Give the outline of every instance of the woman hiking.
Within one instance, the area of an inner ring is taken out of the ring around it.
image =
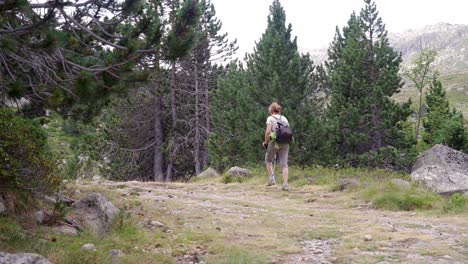
[[[266,124],[265,138],[263,146],[266,149],[265,162],[269,177],[269,179],[266,185],[267,186],[277,185],[276,184],[274,168],[272,163],[275,158],[276,154],[278,154],[279,161],[281,168],[283,178],[283,182],[282,191],[289,191],[288,180],[288,163],[289,143],[276,143],[276,135],[278,127],[278,123],[284,126],[290,126],[286,117],[281,115],[281,106],[275,102],[269,106],[268,110],[270,115],[267,119]]]

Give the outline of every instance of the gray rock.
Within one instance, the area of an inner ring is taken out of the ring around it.
[[[0,214],[2,214],[6,212],[6,208],[4,198],[3,200],[2,196],[0,196]]]
[[[50,261],[43,257],[39,255],[30,253],[22,253],[12,254],[8,253],[0,252],[0,263],[11,264],[52,264]]]
[[[458,151],[442,145],[437,145],[432,148],[422,153],[413,167],[413,171],[411,175],[412,180],[424,183],[427,187],[440,194],[444,194],[463,193],[468,191],[468,155]]]
[[[96,181],[97,182],[101,181],[101,176],[95,175],[97,176],[93,176],[92,181]]]
[[[66,226],[61,226],[53,227],[52,230],[53,233],[67,235],[74,236],[78,235],[78,231],[74,228],[69,226],[64,225]]]
[[[243,168],[235,166],[235,167],[230,168],[227,172],[230,176],[237,177],[243,177],[250,176],[253,174],[247,169]]]
[[[70,215],[77,221],[79,225],[89,229],[94,232],[98,234],[103,234],[110,230],[112,225],[113,221],[120,212],[120,210],[107,200],[102,194],[98,193],[92,193],[84,198],[74,203],[71,208]]]
[[[41,197],[43,201],[47,202],[49,204],[54,204],[58,201],[55,198],[47,195],[44,195]]]
[[[397,186],[402,189],[410,189],[411,187],[411,183],[408,181],[400,179],[392,179],[390,182],[396,186]]]
[[[437,144],[430,149],[422,153],[421,154],[413,166],[412,171],[415,171],[421,168],[428,166],[432,166],[437,165],[437,166],[446,167],[466,172],[468,172],[468,155],[461,152],[440,144]]]
[[[159,227],[163,227],[166,226],[162,223],[158,221],[151,221],[150,224],[152,226]]]
[[[38,211],[36,212],[35,212],[33,216],[36,223],[39,224],[43,224],[46,219],[46,215],[44,211]]]
[[[202,172],[198,175],[196,176],[199,177],[219,177],[220,175],[216,170],[210,167],[211,168],[209,168]]]
[[[118,249],[113,249],[109,251],[109,255],[112,257],[121,257],[125,255],[122,250]]]
[[[82,250],[87,251],[96,251],[96,247],[95,245],[91,243],[88,243],[82,246]]]
[[[54,205],[59,202],[68,205],[70,205],[76,201],[62,194],[56,195],[58,196],[53,197],[46,195],[38,195],[38,198],[42,199],[44,201],[49,204]]]
[[[368,241],[366,242],[371,241],[372,241],[373,238],[372,235],[365,235],[364,237],[364,241]]]

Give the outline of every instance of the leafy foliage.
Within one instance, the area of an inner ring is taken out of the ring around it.
[[[443,207],[443,211],[446,212],[458,212],[463,211],[468,203],[468,198],[462,195],[462,194],[457,193],[453,195],[452,195],[447,202]]]
[[[0,194],[4,195],[7,194],[20,195],[25,194],[29,195],[33,192],[52,192],[57,189],[61,181],[55,170],[56,166],[47,149],[47,145],[46,136],[38,125],[31,120],[17,116],[12,110],[6,109],[0,109]]]

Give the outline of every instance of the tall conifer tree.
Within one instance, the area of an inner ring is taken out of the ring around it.
[[[215,124],[226,129],[216,132],[217,142],[229,142],[235,138],[239,139],[239,148],[237,152],[238,157],[229,159],[234,160],[247,160],[257,163],[263,159],[264,153],[261,144],[266,126],[265,122],[268,115],[267,108],[274,100],[283,106],[283,113],[288,119],[295,132],[296,142],[290,156],[293,161],[305,163],[313,159],[316,147],[306,146],[310,139],[316,139],[316,106],[312,97],[314,87],[312,83],[314,66],[308,55],[302,55],[298,52],[297,41],[292,35],[292,26],[286,24],[286,14],[279,0],[274,0],[271,6],[266,30],[256,45],[253,53],[246,56],[247,66],[245,73],[235,73],[233,68],[225,81],[220,82],[220,89],[217,94],[218,99],[226,101],[231,100],[235,101],[235,108],[220,104],[220,108],[216,108],[216,114],[225,114],[229,111],[239,111],[243,125],[240,129],[236,129],[222,119],[215,118],[221,123]],[[228,98],[219,98],[219,96],[227,94],[240,97]],[[301,150],[301,155],[295,155],[294,151]],[[241,84],[238,80],[246,78],[245,83]],[[246,87],[234,86],[236,85],[246,85]],[[234,92],[234,87],[240,91]],[[215,144],[220,148],[221,144]],[[230,139],[230,135],[235,135]]]
[[[386,30],[377,10],[375,3],[370,0],[365,0],[365,6],[361,11],[359,16],[353,12],[342,33],[338,30],[329,51],[329,60],[326,65],[329,76],[329,82],[332,98],[327,113],[328,120],[331,124],[330,139],[333,148],[338,157],[352,157],[353,162],[360,163],[354,157],[372,151],[377,154],[382,148],[391,146],[400,149],[405,149],[409,147],[407,138],[403,136],[401,124],[405,121],[410,114],[409,103],[401,106],[396,103],[390,98],[402,88],[402,82],[398,73],[401,60],[400,56],[389,44]]]

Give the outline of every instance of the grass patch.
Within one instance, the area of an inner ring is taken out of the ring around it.
[[[402,210],[406,211],[432,209],[437,207],[441,202],[442,198],[438,195],[430,191],[420,188],[415,187],[403,188],[390,182],[386,182],[382,184],[374,184],[366,188],[362,193],[364,199],[372,202],[373,206],[380,209],[393,210],[393,211]]]
[[[119,263],[175,263],[174,258],[142,250],[151,246],[158,241],[153,240],[150,234],[136,224],[128,214],[123,213],[118,218],[115,223],[113,231],[107,235],[103,236],[98,236],[90,232],[84,232],[76,236],[56,235],[44,232],[42,229],[26,231],[12,218],[6,217],[0,217],[0,251],[13,252],[27,252],[40,254],[54,263],[76,264],[87,263],[116,263],[108,253],[113,249],[121,249],[126,255],[119,258]],[[97,250],[94,252],[86,252],[80,248],[87,243],[92,243],[96,245]]]
[[[215,263],[224,264],[260,264],[267,263],[267,260],[265,256],[249,251],[234,247],[226,250],[224,258],[217,261],[215,261]]]

